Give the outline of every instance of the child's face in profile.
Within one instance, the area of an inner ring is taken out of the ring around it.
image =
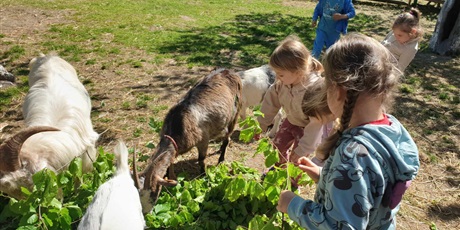
[[[326,115],[322,115],[320,121],[322,124],[326,124],[335,120],[337,118],[333,115],[335,114],[330,113]]]
[[[334,85],[328,85],[327,90],[327,103],[331,112],[333,113],[332,117],[336,118],[341,117],[343,110],[343,106],[345,97],[345,93],[344,90]]]
[[[412,32],[410,33],[405,32],[401,30],[402,29],[396,27],[396,28],[393,29],[393,32],[396,39],[400,44],[404,44],[405,43],[413,38],[413,36]]]
[[[292,72],[287,70],[280,70],[276,69],[273,71],[275,71],[277,79],[278,79],[285,85],[294,85],[300,83],[302,79],[303,73],[301,73],[301,71]]]

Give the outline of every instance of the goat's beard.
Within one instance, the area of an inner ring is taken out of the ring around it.
[[[157,185],[159,184],[155,185],[155,191],[153,191],[149,188],[140,190],[140,199],[142,208],[142,212],[145,214],[147,214],[151,212],[157,201],[161,191],[162,187],[162,185]]]

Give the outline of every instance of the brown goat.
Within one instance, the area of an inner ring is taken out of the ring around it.
[[[204,78],[198,83],[174,106],[169,111],[164,120],[164,124],[160,133],[160,142],[151,158],[146,168],[140,175],[144,180],[143,186],[140,191],[141,195],[141,201],[144,213],[150,212],[160,193],[162,186],[173,186],[177,184],[173,168],[173,164],[176,156],[187,152],[191,149],[196,146],[198,150],[199,155],[198,159],[201,171],[204,172],[205,168],[205,160],[207,153],[209,141],[222,138],[222,145],[219,151],[220,152],[219,163],[224,161],[225,152],[239,115],[241,108],[241,89],[242,87],[240,77],[234,73],[224,69],[219,69]],[[170,180],[163,179],[168,170]]]

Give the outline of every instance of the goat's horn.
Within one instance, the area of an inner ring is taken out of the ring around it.
[[[134,149],[133,156],[133,179],[135,183],[135,186],[138,190],[142,188],[141,187],[138,174],[137,170],[136,161],[136,152]]]
[[[6,171],[10,172],[15,171],[21,167],[20,156],[19,157],[20,150],[24,142],[31,136],[35,134],[40,132],[51,131],[60,131],[57,128],[48,126],[33,126],[22,130],[0,145],[0,171]]]

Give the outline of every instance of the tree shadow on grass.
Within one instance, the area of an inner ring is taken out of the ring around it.
[[[435,204],[431,205],[428,210],[430,216],[439,218],[440,219],[444,221],[452,221],[460,219],[460,204],[458,203],[454,203],[446,205],[441,205]]]
[[[308,48],[312,47],[312,43],[315,35],[315,29],[310,27],[311,19],[290,15],[285,15],[278,13],[271,14],[259,14],[239,15],[235,17],[234,21],[224,23],[219,26],[214,26],[206,28],[194,28],[190,30],[180,31],[182,35],[178,38],[162,44],[158,47],[153,48],[155,51],[163,54],[174,54],[175,59],[194,65],[202,65],[224,67],[239,66],[248,67],[259,66],[268,62],[268,58],[272,51],[277,45],[279,41],[291,34],[296,34],[301,38]]]
[[[364,1],[361,0],[353,2],[355,6],[363,5],[367,6],[376,7],[384,11],[397,11],[404,12],[409,11],[410,8],[415,7],[407,5],[408,1],[400,0],[366,0]],[[420,0],[416,7],[421,12],[423,17],[427,18],[429,20],[436,20],[441,8],[434,5],[422,4],[421,5]]]

